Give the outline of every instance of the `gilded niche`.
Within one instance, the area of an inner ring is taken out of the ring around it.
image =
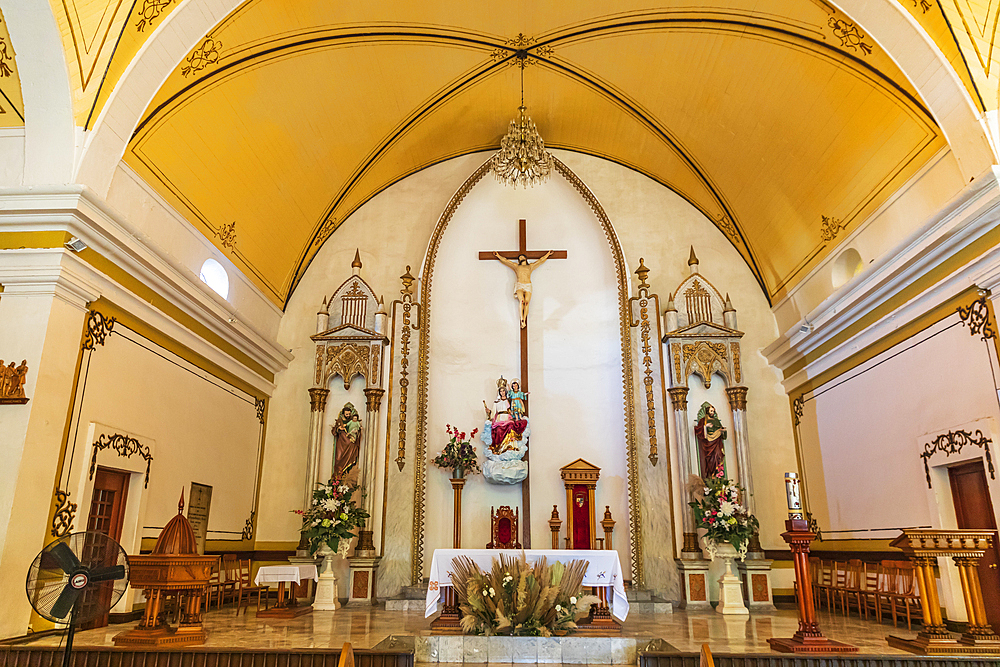
[[[727,350],[725,344],[706,341],[700,341],[696,343],[687,343],[682,346],[685,366],[688,374],[693,371],[701,377],[707,390],[711,385],[711,377],[713,372],[718,372],[728,378],[727,367]]]

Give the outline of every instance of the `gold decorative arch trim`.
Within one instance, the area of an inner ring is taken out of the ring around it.
[[[631,573],[633,586],[644,587],[643,547],[638,482],[638,460],[634,397],[634,384],[630,325],[628,269],[620,243],[610,219],[595,195],[572,170],[559,160],[555,159],[556,172],[566,180],[588,204],[605,234],[614,260],[618,291],[619,325],[622,359],[624,420],[627,465],[631,559]],[[419,341],[418,382],[418,406],[415,461],[414,510],[411,569],[411,583],[417,586],[423,576],[424,537],[427,418],[431,300],[434,267],[443,236],[458,207],[473,188],[489,171],[489,161],[477,168],[450,200],[433,231],[421,271],[420,298],[423,310]]]

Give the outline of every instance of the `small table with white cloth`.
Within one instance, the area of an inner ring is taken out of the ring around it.
[[[629,606],[624,587],[623,574],[618,553],[614,550],[507,550],[485,549],[436,549],[433,554],[430,567],[428,590],[426,600],[425,617],[431,617],[437,610],[443,587],[452,587],[452,560],[458,556],[465,556],[474,562],[483,572],[492,570],[493,559],[503,554],[511,558],[518,558],[523,552],[529,565],[544,556],[548,562],[568,562],[574,560],[586,560],[589,564],[582,582],[583,586],[601,588],[601,600],[607,600],[606,588],[612,588],[611,614],[622,622],[628,616]]]
[[[278,583],[278,601],[274,607],[257,612],[258,617],[291,618],[312,612],[312,605],[299,606],[293,593],[289,590],[289,597],[284,596],[286,583],[297,585],[306,580],[319,581],[318,571],[315,564],[290,564],[288,565],[262,566],[258,569],[254,582],[256,586],[272,583]]]

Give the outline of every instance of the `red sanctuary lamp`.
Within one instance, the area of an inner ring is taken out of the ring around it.
[[[783,539],[789,544],[793,557],[799,617],[798,631],[790,638],[772,638],[768,640],[772,650],[791,653],[851,653],[859,651],[857,647],[834,641],[824,637],[818,625],[812,591],[809,563],[810,544],[817,535],[809,530],[809,524],[802,512],[799,488],[799,480],[796,473],[785,473],[786,496],[788,503],[789,519],[785,521],[786,532],[782,533]]]

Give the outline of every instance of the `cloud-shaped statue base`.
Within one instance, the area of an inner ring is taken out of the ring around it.
[[[484,453],[486,460],[483,465],[483,474],[488,481],[497,484],[515,484],[525,480],[528,472],[528,463],[522,460],[527,452],[530,429],[527,419],[514,421],[493,423],[486,421],[480,438],[486,446]],[[496,446],[493,439],[494,429],[503,439]]]

